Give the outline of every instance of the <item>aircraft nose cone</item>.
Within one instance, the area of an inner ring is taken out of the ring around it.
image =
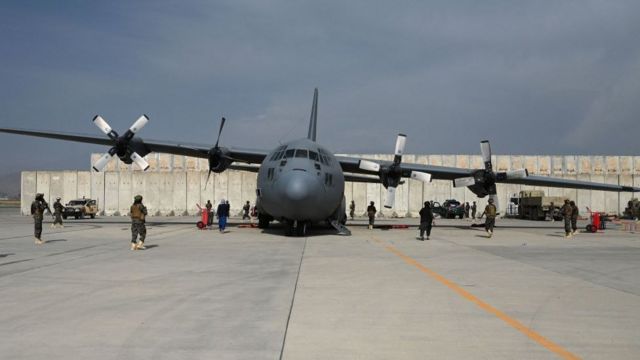
[[[313,183],[311,178],[305,174],[291,174],[294,176],[289,176],[284,183],[284,194],[286,198],[290,201],[295,202],[300,202],[304,201],[308,199],[312,196],[313,187]]]

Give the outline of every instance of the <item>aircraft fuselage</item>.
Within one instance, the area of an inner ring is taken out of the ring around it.
[[[258,211],[269,215],[277,220],[289,222],[293,221],[313,223],[328,220],[340,211],[344,211],[343,207],[344,189],[344,176],[340,164],[335,158],[333,154],[317,143],[308,139],[300,139],[289,142],[278,147],[268,154],[262,163],[258,172],[257,183],[257,197]]]

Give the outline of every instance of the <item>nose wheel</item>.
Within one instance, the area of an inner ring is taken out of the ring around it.
[[[307,232],[308,222],[294,220],[295,221],[291,221],[287,222],[286,227],[286,235],[289,236],[305,237],[307,233]]]

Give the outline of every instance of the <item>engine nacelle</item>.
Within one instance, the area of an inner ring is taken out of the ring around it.
[[[492,190],[495,189],[495,178],[493,174],[485,170],[477,170],[473,175],[475,180],[475,184],[468,186],[469,190],[471,191],[479,197],[482,198],[492,193]]]
[[[115,147],[117,151],[116,154],[122,162],[132,165],[133,161],[130,156],[135,152],[141,157],[143,157],[150,153],[143,141],[140,138],[134,137],[127,142],[120,140],[117,141]]]
[[[232,161],[230,156],[230,152],[227,148],[221,147],[216,148],[212,148],[208,154],[209,158],[208,161],[210,170],[216,173],[220,173],[224,171],[231,165]]]

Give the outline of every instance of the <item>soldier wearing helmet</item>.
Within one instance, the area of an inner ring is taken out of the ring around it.
[[[31,205],[31,213],[34,219],[34,229],[35,243],[39,245],[45,242],[41,239],[42,229],[42,225],[45,209],[51,215],[51,211],[48,204],[44,199],[44,194],[40,193],[37,193],[34,200]]]
[[[130,209],[130,214],[132,223],[131,228],[132,237],[131,242],[131,250],[142,250],[146,249],[144,243],[146,236],[146,230],[145,219],[147,215],[147,208],[142,204],[143,197],[140,195],[136,195],[134,198],[134,202]]]
[[[494,204],[494,199],[490,197],[484,211],[484,215],[486,216],[485,221],[485,229],[489,238],[492,237],[493,232],[495,224],[495,220],[497,215],[497,208]]]
[[[563,217],[564,222],[565,234],[565,238],[568,238],[572,236],[571,220],[572,218],[573,213],[573,209],[570,203],[570,199],[565,199],[564,204],[560,210]]]
[[[52,227],[64,227],[62,220],[62,214],[64,210],[64,207],[61,202],[61,198],[57,196],[56,201],[53,205],[54,209],[54,221],[52,225]]]

